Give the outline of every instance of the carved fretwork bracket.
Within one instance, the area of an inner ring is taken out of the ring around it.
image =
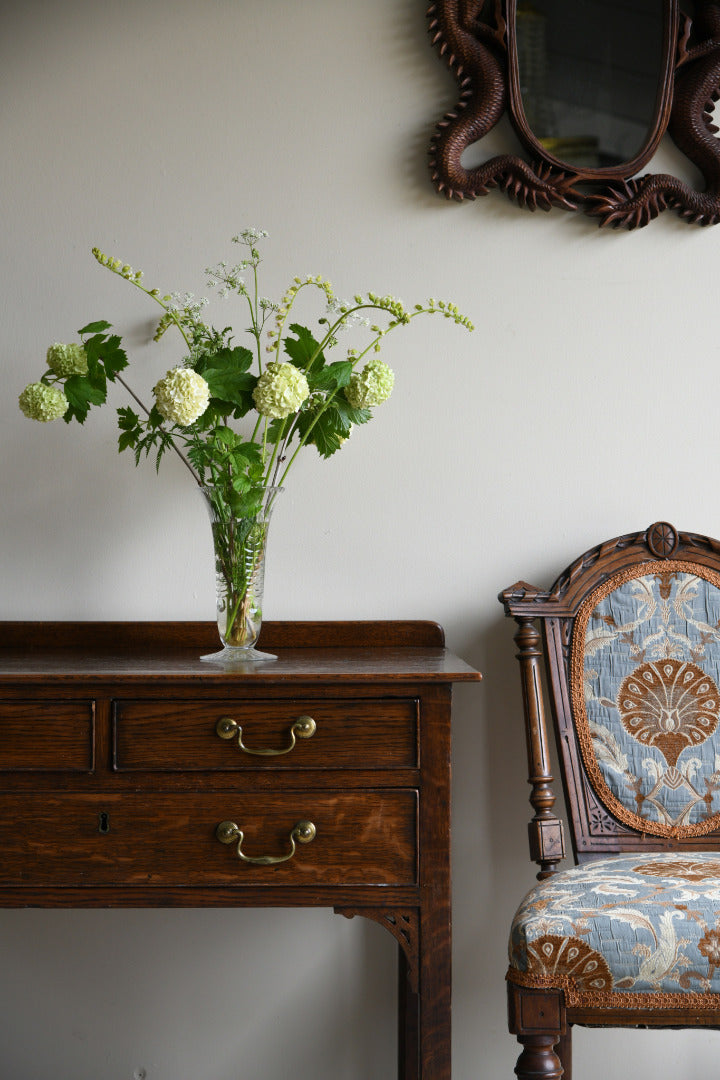
[[[335,912],[349,918],[360,916],[375,921],[389,931],[402,947],[407,962],[408,982],[413,993],[418,993],[419,953],[419,913],[417,909],[388,909],[372,907],[345,907],[335,906]]]

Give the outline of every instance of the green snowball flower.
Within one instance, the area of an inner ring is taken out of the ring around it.
[[[259,413],[270,418],[283,419],[296,412],[309,395],[309,387],[305,374],[291,363],[270,362],[259,378],[253,393],[253,399]]]
[[[189,426],[206,411],[209,401],[209,385],[197,372],[189,368],[178,367],[168,371],[165,377],[158,382],[154,388],[157,409],[164,418],[183,427]]]
[[[69,407],[69,403],[64,393],[56,387],[40,382],[30,384],[23,390],[18,399],[20,408],[26,417],[43,422],[53,421],[63,416]]]
[[[382,361],[374,358],[366,364],[362,371],[353,373],[347,386],[344,391],[345,396],[348,402],[353,408],[362,409],[378,405],[387,400],[392,392],[394,384],[394,374],[391,368]]]
[[[58,376],[64,378],[76,374],[88,374],[87,356],[84,348],[77,344],[66,344],[54,343],[47,351],[47,365]]]

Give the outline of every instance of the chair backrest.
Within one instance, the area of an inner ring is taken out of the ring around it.
[[[531,853],[541,866],[541,877],[554,872],[562,845],[561,826],[553,813],[536,621],[541,620],[551,705],[557,737],[574,852],[579,861],[616,852],[655,849],[720,849],[720,541],[682,532],[662,521],[641,533],[622,536],[590,550],[568,568],[548,592],[520,582],[500,595],[507,614],[519,621],[518,641],[523,682],[534,820],[531,824]]]

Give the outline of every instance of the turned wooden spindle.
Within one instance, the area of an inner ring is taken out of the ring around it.
[[[542,689],[541,670],[542,654],[539,632],[531,618],[519,617],[515,640],[518,647],[517,658],[520,664],[527,739],[529,782],[532,786],[530,798],[535,814],[528,827],[531,858],[539,864],[540,870],[536,876],[541,880],[550,876],[557,871],[559,861],[564,857],[564,840],[562,823],[553,812],[555,797],[552,787],[553,777],[550,771],[547,734]]]

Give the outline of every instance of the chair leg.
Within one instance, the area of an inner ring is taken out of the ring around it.
[[[563,994],[559,989],[524,988],[508,981],[508,1019],[510,1032],[516,1035],[523,1048],[516,1065],[515,1072],[519,1080],[560,1080],[564,1077],[569,1080],[570,1052],[570,1039]],[[564,1066],[567,1062],[568,1072],[564,1074]],[[558,1043],[558,1053],[554,1050]]]
[[[514,1071],[519,1080],[560,1080],[563,1076],[563,1066],[554,1049],[557,1035],[535,1034],[533,1035],[517,1035],[518,1041],[523,1045],[523,1049],[519,1057]]]
[[[561,1035],[559,1040],[556,1045],[556,1053],[560,1060],[563,1071],[562,1075],[564,1080],[572,1080],[572,1026],[567,1024],[565,1033]]]

